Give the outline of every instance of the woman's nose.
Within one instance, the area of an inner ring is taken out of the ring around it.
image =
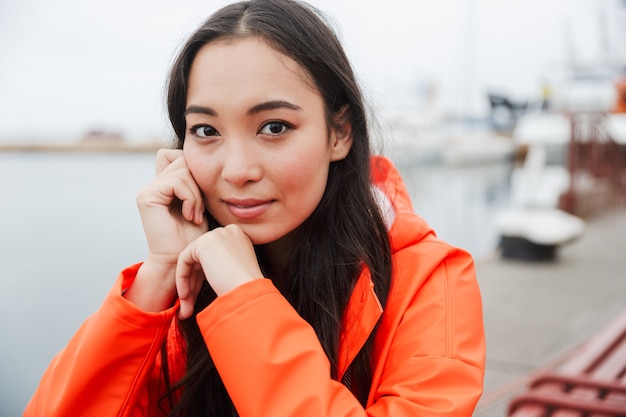
[[[234,141],[227,146],[223,161],[222,178],[226,181],[236,186],[241,186],[251,182],[256,182],[260,180],[262,176],[262,169],[253,149],[244,141]]]

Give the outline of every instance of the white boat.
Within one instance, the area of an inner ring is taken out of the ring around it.
[[[548,150],[550,146],[562,149],[569,143],[571,135],[571,121],[562,114],[539,113],[525,116],[519,119],[514,132],[514,139],[518,144],[526,146],[528,150],[523,165],[513,171],[511,181],[511,206],[499,213],[495,221],[501,237],[501,251],[504,258],[523,260],[551,260],[555,258],[558,247],[574,240],[583,233],[585,225],[583,220],[558,208],[559,198],[569,187],[569,174],[565,166],[558,164],[548,164]]]

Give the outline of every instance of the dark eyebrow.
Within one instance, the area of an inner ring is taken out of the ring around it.
[[[283,100],[274,100],[260,103],[250,108],[247,112],[248,115],[253,115],[265,111],[280,109],[284,109],[284,108],[297,111],[302,111],[302,109],[298,106]],[[209,107],[198,106],[196,105],[191,105],[185,110],[184,115],[185,116],[192,113],[197,114],[203,114],[211,116],[217,116],[217,112],[213,109]]]
[[[274,101],[269,101],[258,104],[250,108],[247,112],[248,115],[256,114],[265,111],[274,110],[284,108],[297,111],[303,111],[299,106],[293,104],[286,101],[278,100]]]
[[[205,114],[211,116],[216,116],[217,112],[211,108],[193,105],[187,108],[184,113],[184,116],[187,116],[188,114],[195,113]]]

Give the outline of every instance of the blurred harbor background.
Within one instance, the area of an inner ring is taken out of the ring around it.
[[[493,0],[445,0],[440,2],[389,0],[384,6],[355,0],[319,0],[310,2],[328,14],[346,47],[376,117],[376,149],[390,157],[402,172],[416,209],[444,239],[473,253],[484,300],[488,348],[486,393],[475,415],[483,417],[505,416],[510,397],[521,390],[531,372],[555,365],[558,357],[576,347],[626,306],[626,84],[626,0],[499,1]],[[19,416],[49,361],[101,301],[121,268],[144,259],[146,248],[134,195],[153,178],[156,148],[166,146],[171,135],[163,109],[163,84],[175,50],[198,23],[226,1],[142,2],[99,2],[25,0],[20,2],[0,1],[0,283],[0,315],[5,318],[0,326],[0,416]],[[536,248],[554,248],[543,261],[505,258],[502,249],[503,238],[522,239],[525,258],[547,255]]]

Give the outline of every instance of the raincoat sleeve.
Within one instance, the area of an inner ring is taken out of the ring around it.
[[[145,416],[156,415],[157,385],[152,379],[156,359],[175,313],[175,307],[160,313],[146,313],[122,297],[122,290],[129,287],[140,265],[135,265],[121,272],[115,285],[104,301],[99,310],[86,320],[64,349],[55,357],[44,374],[24,413],[24,417],[37,416]]]
[[[367,407],[363,407],[346,387],[330,378],[330,364],[313,330],[280,294],[269,280],[261,279],[249,282],[221,296],[197,316],[198,323],[218,371],[241,417],[345,417],[349,416],[436,417],[470,417],[482,390],[484,361],[484,344],[480,300],[471,258],[463,251],[430,265],[414,267],[416,252],[398,256],[401,278],[420,282],[413,293],[400,294],[385,311],[394,315],[378,327],[383,341],[377,351],[374,380]]]

